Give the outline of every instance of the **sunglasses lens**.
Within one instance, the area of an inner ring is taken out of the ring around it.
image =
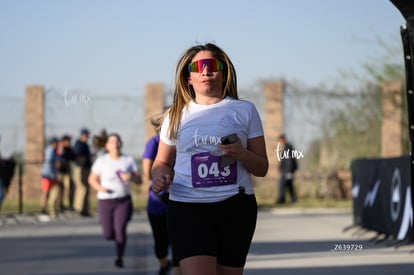
[[[188,68],[189,72],[201,72],[203,71],[206,66],[210,72],[216,72],[222,70],[224,67],[224,63],[216,59],[201,59],[189,64]]]

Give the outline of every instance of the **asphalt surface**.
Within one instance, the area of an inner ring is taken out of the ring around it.
[[[414,244],[397,244],[392,240],[379,240],[373,232],[367,232],[358,228],[346,228],[353,224],[351,210],[277,209],[260,211],[257,227],[246,265],[244,275],[291,275],[295,274],[316,275],[332,274],[339,275],[346,274],[359,275],[366,274],[385,275],[414,274]],[[128,228],[128,240],[124,269],[118,269],[113,266],[115,250],[114,244],[101,238],[101,230],[96,217],[84,218],[68,215],[50,221],[39,219],[39,216],[0,216],[0,274],[111,274],[158,274],[158,264],[153,252],[153,242],[148,221],[145,213],[136,213]]]

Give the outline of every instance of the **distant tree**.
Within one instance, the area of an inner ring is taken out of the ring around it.
[[[328,114],[323,116],[322,127],[322,137],[315,141],[312,146],[318,144],[325,147],[324,149],[331,153],[330,168],[348,168],[352,159],[364,157],[379,157],[381,146],[381,122],[383,117],[381,103],[382,98],[381,83],[385,81],[404,81],[404,70],[402,49],[401,46],[389,46],[378,38],[377,43],[382,46],[384,53],[381,57],[370,58],[367,62],[361,65],[362,73],[350,71],[340,73],[341,81],[334,83],[330,93],[325,94],[332,100],[336,100],[339,102],[329,109]],[[402,102],[393,102],[403,109],[402,123],[403,131],[402,143],[403,145],[403,152],[408,152],[407,110],[405,94],[401,90]],[[316,148],[312,148],[312,151],[307,154],[316,154]]]

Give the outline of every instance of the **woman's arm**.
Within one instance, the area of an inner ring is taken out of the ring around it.
[[[142,163],[143,173],[147,180],[151,181],[151,169],[154,161],[153,160],[148,158],[144,158],[143,160],[142,158]]]
[[[173,170],[173,166],[175,161],[176,152],[174,146],[170,146],[161,141],[160,141],[157,155],[152,166],[151,175],[153,182],[152,188],[155,192],[159,192],[168,188],[171,183]]]
[[[141,184],[142,183],[142,179],[141,175],[138,171],[134,171],[129,175],[131,175],[130,180],[131,181],[137,184]]]
[[[131,172],[122,172],[120,175],[122,181],[127,182],[132,182],[137,184],[141,184],[142,182],[142,178],[140,172],[136,170],[132,170]]]
[[[105,188],[100,185],[100,179],[99,175],[91,171],[88,178],[88,182],[90,186],[94,189],[99,192],[106,192],[110,191],[109,189]]]

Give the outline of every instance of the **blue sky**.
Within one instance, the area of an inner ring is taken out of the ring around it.
[[[280,78],[296,79],[312,85],[326,81],[341,69],[358,68],[368,57],[378,55],[382,49],[375,44],[376,37],[386,40],[399,39],[399,27],[404,21],[397,9],[387,0],[262,0],[254,1],[232,0],[191,1],[131,0],[112,1],[106,0],[37,0],[0,0],[0,95],[22,96],[26,84],[41,84],[62,89],[88,89],[96,93],[143,92],[146,82],[163,82],[169,87],[173,86],[175,64],[180,54],[187,48],[197,43],[215,42],[229,54],[236,66],[240,86],[254,85],[257,79]]]
[[[134,102],[126,104],[128,98],[113,105],[110,101],[103,105],[98,104],[100,94],[115,97],[126,95],[142,98],[147,82],[163,82],[167,90],[172,90],[177,59],[185,49],[199,43],[214,42],[226,51],[236,66],[239,85],[243,90],[257,88],[258,80],[279,79],[297,80],[311,86],[330,82],[337,77],[340,70],[358,70],[367,59],[383,56],[383,48],[374,43],[378,38],[393,44],[401,43],[399,28],[405,21],[397,9],[387,0],[212,0],[208,1],[160,0],[0,0],[0,116],[9,118],[0,122],[0,151],[18,151],[24,146],[24,127],[23,98],[25,85],[42,84],[48,91],[53,90],[60,103],[47,104],[46,135],[60,135],[68,132],[76,137],[79,128],[84,126],[91,127],[94,132],[106,127],[121,133],[135,153],[142,150],[143,142],[142,124],[144,120],[142,110]],[[81,106],[64,106],[64,94],[66,90],[75,91],[94,96],[87,110]],[[106,111],[108,119],[93,113],[92,108]]]

